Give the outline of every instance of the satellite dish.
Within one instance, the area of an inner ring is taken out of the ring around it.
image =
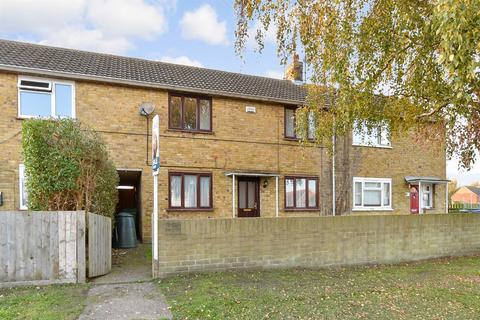
[[[139,114],[147,117],[152,114],[155,109],[155,106],[152,104],[154,103],[142,103],[139,108]]]

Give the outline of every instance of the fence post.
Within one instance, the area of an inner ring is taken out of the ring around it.
[[[77,236],[77,283],[86,283],[86,211],[78,211],[76,217],[77,215],[77,228],[76,232]]]

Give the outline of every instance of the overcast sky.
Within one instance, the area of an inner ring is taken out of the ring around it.
[[[138,57],[169,62],[278,78],[282,78],[284,69],[276,55],[274,30],[267,32],[265,49],[261,55],[253,51],[254,41],[248,41],[246,54],[243,60],[236,56],[234,50],[234,41],[235,19],[232,2],[228,0],[206,1],[202,0],[0,0],[0,37],[4,38],[79,49]],[[480,164],[470,172],[458,171],[456,161],[449,161],[447,167],[447,177],[457,178],[462,185],[480,180]]]

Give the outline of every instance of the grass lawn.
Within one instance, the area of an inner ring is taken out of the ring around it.
[[[480,256],[474,256],[395,265],[322,269],[284,269],[207,273],[172,277],[160,281],[160,286],[170,305],[175,319],[390,319],[480,319]]]
[[[82,311],[85,305],[88,287],[87,285],[51,285],[53,286],[35,287],[22,287],[7,289],[0,289],[0,319],[4,320],[11,319],[32,319],[39,320],[76,319]]]

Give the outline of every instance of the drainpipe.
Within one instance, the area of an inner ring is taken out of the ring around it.
[[[336,214],[336,182],[335,163],[336,152],[335,145],[336,140],[335,131],[335,127],[333,129],[332,142],[332,212],[334,217]],[[335,122],[334,121],[334,126],[335,126]]]

